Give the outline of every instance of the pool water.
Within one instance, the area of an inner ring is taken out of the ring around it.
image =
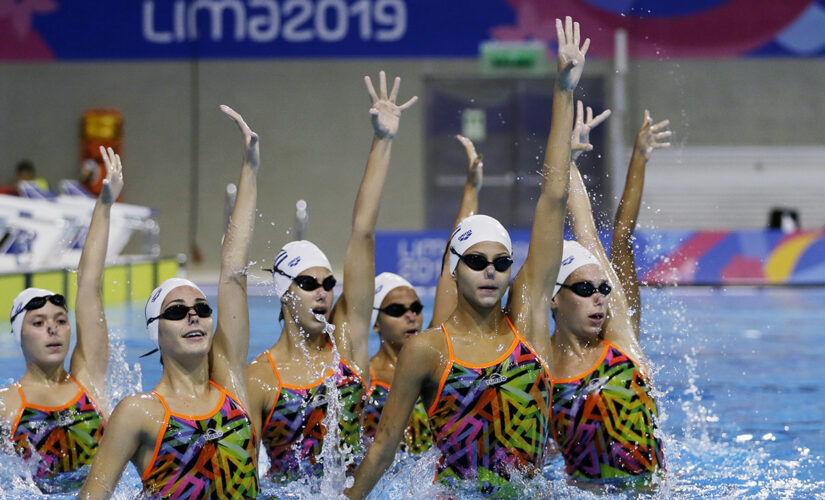
[[[669,288],[643,290],[644,307],[642,344],[651,363],[660,412],[667,470],[654,489],[630,491],[572,484],[564,478],[562,458],[556,456],[546,465],[544,477],[525,481],[524,495],[535,498],[628,497],[688,497],[825,498],[825,342],[821,329],[825,322],[825,288],[728,288]],[[151,389],[161,376],[158,354],[139,360],[138,356],[152,348],[142,325],[142,305],[107,310],[110,328],[115,336],[110,382],[115,400],[138,388]],[[433,498],[441,492],[431,484],[436,451],[420,457],[401,457],[373,491],[373,498]],[[274,343],[279,333],[277,298],[253,295],[249,300],[252,329],[250,359]],[[8,485],[0,493],[0,498],[25,499],[41,497],[26,475],[27,467],[17,458],[0,454],[0,481]],[[24,361],[10,334],[1,338],[0,383],[7,384],[23,375]],[[296,484],[286,487],[264,486],[264,492],[286,498],[333,496],[343,487]],[[130,464],[114,497],[133,498],[141,488],[138,474]],[[378,350],[377,336],[370,339],[370,352]],[[433,297],[421,297],[429,307]],[[48,498],[73,498],[67,495]]]

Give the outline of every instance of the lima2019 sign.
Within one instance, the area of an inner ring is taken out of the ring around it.
[[[350,57],[476,57],[480,41],[540,40],[552,46],[555,36],[554,18],[569,15],[581,23],[584,33],[592,39],[591,56],[610,57],[613,51],[613,33],[620,28],[627,32],[630,56],[657,58],[681,57],[782,56],[825,56],[825,0],[458,0],[447,2],[440,0],[125,0],[117,2],[86,0],[0,0],[0,60],[101,60],[215,58]]]

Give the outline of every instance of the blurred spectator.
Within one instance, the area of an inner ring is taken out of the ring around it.
[[[16,178],[13,185],[8,185],[0,186],[0,194],[17,195],[19,194],[18,185],[20,182],[25,181],[32,182],[36,184],[38,188],[44,191],[49,191],[49,187],[48,183],[45,179],[37,177],[35,166],[30,160],[25,159],[18,162],[15,172]]]
[[[784,207],[773,207],[769,214],[768,229],[781,229],[783,233],[791,233],[800,229],[799,215],[796,209]]]

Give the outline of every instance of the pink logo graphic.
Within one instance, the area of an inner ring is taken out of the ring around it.
[[[636,14],[625,14],[608,11],[582,0],[508,0],[516,14],[516,26],[496,26],[490,31],[493,38],[503,41],[537,40],[551,43],[556,41],[555,20],[570,16],[582,25],[582,35],[591,38],[590,56],[612,57],[614,48],[613,36],[616,30],[625,29],[628,35],[628,48],[630,57],[730,57],[740,55],[759,48],[770,42],[802,15],[815,0],[730,0],[718,6],[693,13],[663,17],[642,17]]]
[[[53,0],[0,0],[0,60],[31,60],[54,59],[54,55],[46,42],[34,29],[32,25],[32,20],[35,15],[50,14],[58,9],[58,4]]]

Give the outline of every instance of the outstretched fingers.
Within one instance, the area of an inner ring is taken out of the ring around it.
[[[600,124],[604,121],[610,116],[612,112],[610,109],[606,109],[606,110],[599,114],[595,118],[591,116],[588,123],[592,129]]]
[[[411,98],[405,103],[400,106],[399,105],[399,110],[403,110],[402,111],[407,109],[416,103],[418,99],[418,96],[414,96]]]
[[[379,99],[376,93],[370,77],[365,75],[364,79],[367,90],[370,96],[373,103],[373,104],[379,100]]]

